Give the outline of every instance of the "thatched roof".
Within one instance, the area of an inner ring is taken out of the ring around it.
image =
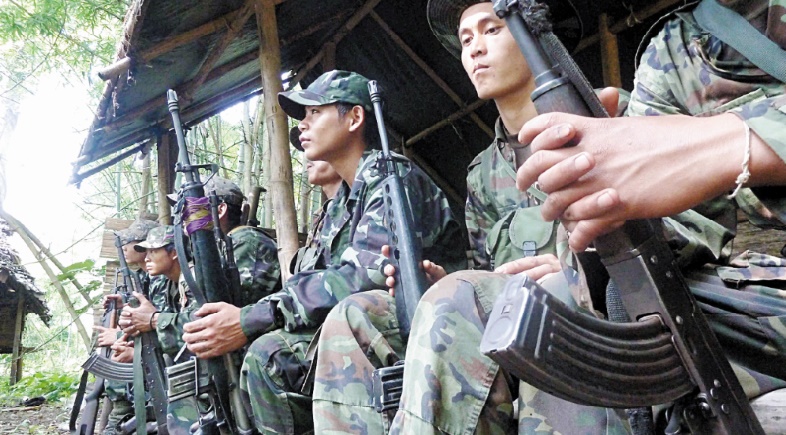
[[[388,125],[398,144],[405,143],[417,163],[433,169],[430,173],[453,198],[460,201],[465,192],[466,166],[475,155],[487,145],[497,112],[493,105],[479,101],[459,62],[443,49],[430,32],[425,15],[426,0],[275,0],[285,88],[299,81],[304,86],[322,72],[319,60],[332,54],[331,43],[335,43],[335,67],[354,70],[379,81],[386,91]],[[166,88],[175,88],[181,96],[181,118],[190,125],[260,92],[257,25],[252,0],[230,0],[219,2],[208,0],[135,0],[127,16],[124,39],[115,66],[104,71],[109,82],[75,166],[73,183],[97,171],[95,161],[113,155],[115,161],[134,152],[158,132],[171,128],[165,100]],[[647,1],[643,0],[573,0],[583,17],[585,38],[576,57],[595,86],[603,85],[597,32],[599,15],[607,12],[613,33],[618,33],[622,76],[628,88],[632,82],[634,51],[648,26],[662,10],[683,2],[676,0]],[[633,9],[637,18],[651,17],[640,25],[630,16]]]
[[[7,239],[12,235],[12,231],[4,220],[0,219],[0,302],[12,298],[16,300],[16,293],[21,292],[25,297],[25,309],[27,313],[35,313],[48,326],[51,315],[46,304],[44,292],[37,288],[32,277],[24,266],[20,266],[20,260],[17,253],[9,244]],[[9,313],[0,312],[1,316]],[[16,310],[16,304],[13,304],[13,309]]]

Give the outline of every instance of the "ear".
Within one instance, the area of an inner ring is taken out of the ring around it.
[[[219,219],[220,219],[226,215],[227,213],[227,204],[223,202],[219,204],[218,204],[217,208]]]
[[[363,125],[366,120],[366,115],[365,111],[362,106],[355,105],[347,115],[350,119],[349,132],[360,132]]]

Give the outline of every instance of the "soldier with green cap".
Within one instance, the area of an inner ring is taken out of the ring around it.
[[[320,76],[305,89],[280,93],[279,100],[282,108],[291,116],[299,120],[300,139],[307,159],[327,161],[342,178],[342,184],[327,214],[320,238],[322,269],[302,271],[288,280],[281,291],[240,309],[221,304],[208,304],[196,313],[203,318],[187,325],[184,337],[190,349],[200,357],[211,357],[252,342],[243,363],[241,387],[248,392],[257,428],[263,434],[284,434],[305,433],[313,429],[310,398],[300,393],[310,364],[306,357],[306,349],[330,309],[339,301],[354,293],[384,288],[383,267],[386,259],[379,252],[388,239],[381,185],[383,178],[374,166],[379,152],[371,149],[379,139],[367,86],[369,80],[355,72],[331,71]],[[426,253],[448,265],[462,254],[457,223],[452,217],[446,197],[426,175],[414,165],[402,165],[403,182],[414,211]]]
[[[146,240],[133,246],[136,251],[145,253],[145,263],[147,271],[153,279],[150,288],[150,300],[140,293],[132,294],[140,301],[137,307],[126,305],[123,309],[119,325],[128,336],[136,336],[142,332],[155,331],[161,351],[175,359],[184,343],[182,339],[183,325],[188,322],[195,307],[195,300],[182,279],[181,268],[174,244],[174,227],[168,225],[155,228],[149,232]],[[190,435],[190,427],[199,419],[195,401],[192,397],[168,404],[167,413],[167,428],[170,434]],[[175,363],[184,362],[183,355]]]

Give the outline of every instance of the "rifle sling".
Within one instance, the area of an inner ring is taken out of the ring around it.
[[[146,434],[146,413],[145,384],[144,369],[142,363],[142,345],[140,337],[134,337],[134,390],[133,394],[134,398],[134,410],[136,418],[136,434]]]
[[[716,0],[703,0],[692,13],[698,25],[704,30],[715,36],[747,58],[752,63],[763,71],[782,82],[786,82],[786,51],[754,27],[742,16],[729,8],[721,6]]]
[[[82,402],[83,402],[87,383],[89,372],[86,370],[84,370],[80,380],[79,386],[76,395],[73,407],[70,415],[69,424],[69,429],[73,434],[76,430],[76,424],[80,410]]]

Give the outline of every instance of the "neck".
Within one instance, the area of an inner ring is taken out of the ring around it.
[[[500,98],[494,98],[503,124],[509,133],[517,134],[526,122],[533,118],[538,114],[530,97],[534,86],[534,80],[529,80],[525,86],[517,91]]]
[[[321,186],[323,192],[328,199],[333,198],[336,194],[338,190],[341,185],[341,180],[337,180],[337,181],[330,183],[325,184]]]
[[[171,267],[170,271],[164,274],[169,280],[177,284],[178,283],[180,279],[181,271],[179,263],[176,262],[172,268]]]
[[[356,140],[345,147],[345,151],[339,158],[333,159],[328,161],[333,167],[339,175],[341,179],[351,186],[354,180],[360,158],[361,158],[366,148],[365,143],[359,140]]]

